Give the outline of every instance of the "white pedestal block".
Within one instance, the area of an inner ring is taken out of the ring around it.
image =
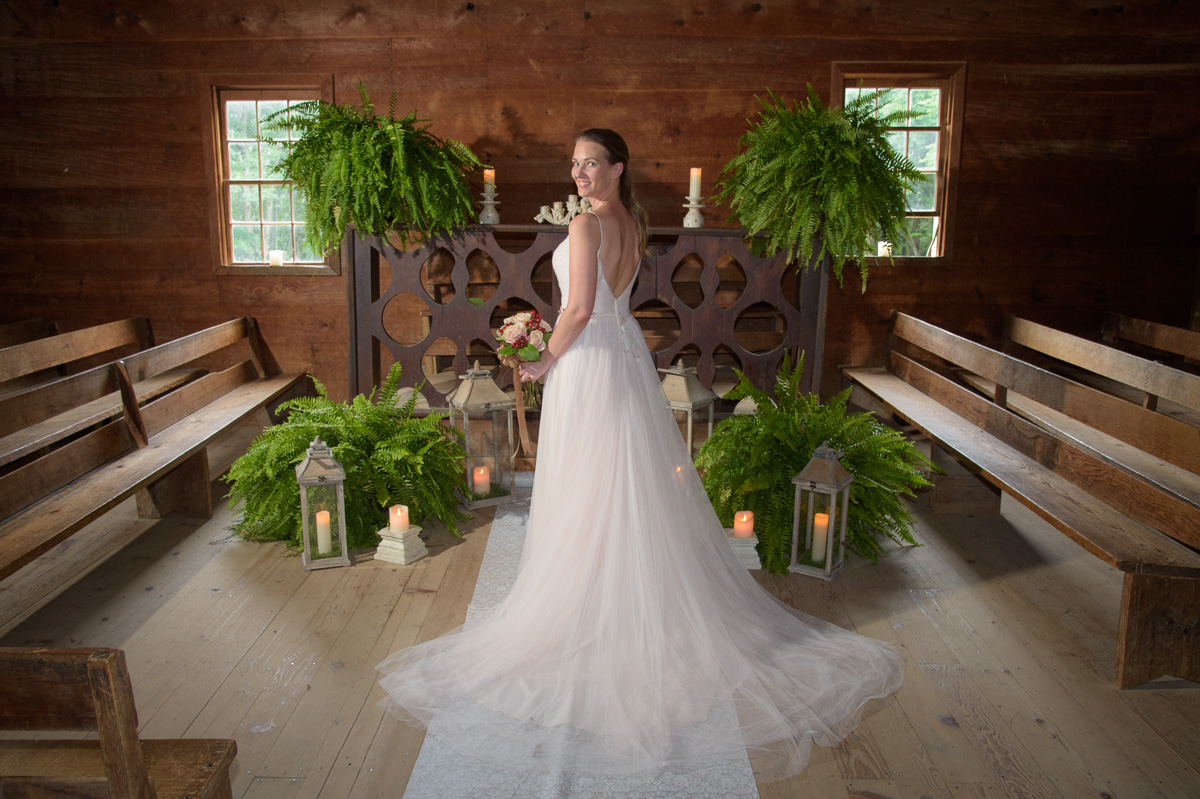
[[[374,556],[375,559],[402,565],[408,565],[427,555],[428,551],[424,543],[419,537],[422,528],[418,526],[410,526],[408,530],[400,533],[394,533],[388,528],[384,528],[379,531],[381,541]]]
[[[762,568],[756,548],[758,541],[757,536],[741,538],[732,535],[732,530],[727,530],[727,536],[734,553],[743,566],[749,569],[758,569]]]

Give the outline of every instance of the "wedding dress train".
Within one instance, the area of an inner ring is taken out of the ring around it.
[[[806,764],[811,743],[833,746],[854,728],[867,701],[896,691],[902,679],[902,659],[887,646],[789,608],[763,591],[734,556],[689,457],[637,323],[629,314],[630,285],[615,297],[600,265],[592,320],[547,374],[540,427],[538,461],[520,570],[511,592],[487,616],[437,639],[395,653],[378,666],[387,695],[380,706],[403,720],[430,726],[430,733],[467,755],[504,764],[603,774],[627,774],[653,769],[698,769],[728,752],[732,741],[762,755],[757,762],[775,779],[797,772]],[[565,301],[569,293],[568,238],[554,252],[553,267]]]

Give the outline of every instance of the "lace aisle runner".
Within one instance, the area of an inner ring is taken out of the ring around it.
[[[715,761],[710,768],[685,774],[663,773],[612,777],[506,769],[469,758],[427,734],[404,794],[406,799],[627,799],[634,797],[653,797],[657,799],[757,799],[759,795],[748,759],[730,707],[726,720],[716,719],[711,723],[728,726],[731,738],[728,757]],[[501,507],[491,529],[474,594],[466,616],[469,625],[506,595],[517,575],[529,507],[529,489],[523,489],[520,500]],[[436,716],[431,726],[436,731]]]

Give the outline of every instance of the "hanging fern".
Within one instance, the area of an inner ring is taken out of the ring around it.
[[[360,83],[361,106],[337,105],[318,100],[298,104],[267,117],[262,128],[265,134],[293,129],[300,137],[274,171],[293,182],[305,200],[306,240],[314,250],[325,253],[340,245],[347,224],[354,224],[359,236],[396,234],[405,248],[414,232],[418,240],[440,232],[461,229],[477,218],[465,172],[484,166],[467,146],[453,139],[443,140],[428,131],[428,125],[419,128],[415,111],[402,119],[394,118],[395,94],[386,117],[377,116],[364,88]]]
[[[789,261],[816,268],[828,253],[839,284],[846,259],[858,265],[865,291],[868,265],[864,258],[877,240],[900,241],[906,226],[906,194],[911,187],[925,178],[910,160],[896,152],[887,139],[888,128],[911,118],[912,112],[900,111],[876,118],[874,105],[887,90],[864,93],[843,108],[826,108],[810,84],[807,103],[795,103],[792,110],[769,90],[767,100],[756,97],[762,108],[759,122],[752,124],[739,143],[739,152],[724,166],[716,199],[730,205],[730,221],[737,219],[753,235],[767,233],[751,242],[758,255],[773,255],[783,250]]]
[[[925,475],[933,464],[897,432],[883,425],[871,413],[847,413],[849,388],[822,405],[817,395],[800,392],[803,356],[793,370],[785,353],[773,395],[758,390],[741,374],[739,383],[726,397],[731,400],[751,396],[758,406],[754,414],[733,416],[719,423],[696,457],[706,490],[722,523],[730,528],[735,510],[753,510],[762,566],[773,573],[786,574],[790,560],[795,489],[791,479],[800,473],[822,441],[844,453],[842,464],[856,478],[851,485],[846,537],[847,548],[874,561],[881,552],[877,537],[881,533],[898,542],[915,543],[910,530],[914,520],[902,497],[913,497],[916,489],[930,485]]]
[[[401,369],[397,362],[376,394],[356,396],[349,404],[331,401],[324,386],[314,378],[317,396],[297,398],[281,404],[279,411],[289,411],[286,421],[264,429],[223,479],[232,486],[228,496],[235,511],[241,509],[241,516],[231,529],[244,538],[255,540],[283,540],[301,546],[300,496],[295,471],[312,440],[319,435],[329,446],[345,472],[344,492],[348,546],[359,548],[378,545],[377,531],[387,524],[387,507],[393,504],[407,504],[413,524],[432,517],[457,536],[457,522],[469,518],[459,510],[456,492],[466,495],[462,434],[441,424],[444,415],[432,414],[423,418],[412,417],[417,392],[401,407],[396,405]]]

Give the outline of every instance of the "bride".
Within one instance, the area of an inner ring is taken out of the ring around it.
[[[571,163],[578,196],[590,199],[593,212],[574,217],[552,263],[565,302],[542,360],[519,367],[523,382],[546,376],[537,467],[520,570],[510,594],[479,622],[394,654],[378,666],[387,695],[380,706],[406,721],[428,725],[430,733],[467,755],[509,765],[601,774],[627,774],[657,769],[697,769],[741,745],[757,753],[775,779],[803,769],[812,742],[831,747],[852,731],[867,701],[894,692],[902,681],[902,659],[884,645],[794,610],[765,593],[733,555],[664,398],[649,351],[629,310],[629,297],[647,242],[646,216],[633,195],[626,142],[611,130],[591,129],[578,136]]]

